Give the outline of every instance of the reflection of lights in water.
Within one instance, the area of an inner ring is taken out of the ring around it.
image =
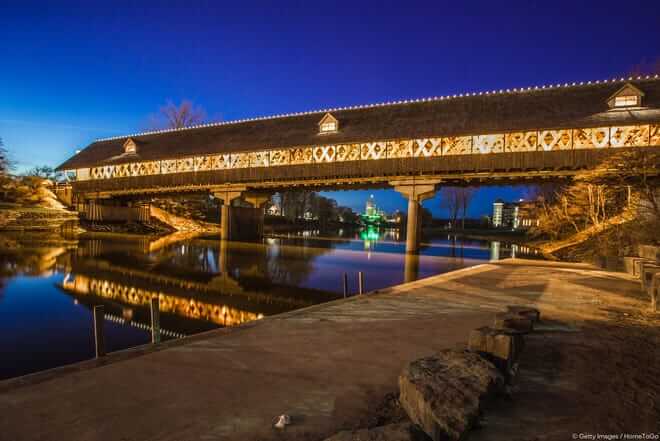
[[[230,326],[262,318],[264,315],[229,307],[203,302],[192,298],[186,299],[152,290],[145,289],[79,275],[61,285],[66,289],[70,290],[79,294],[92,295],[117,301],[125,304],[149,306],[151,298],[159,297],[161,312],[170,313],[189,318],[205,320],[226,326]]]
[[[491,260],[499,260],[500,258],[500,242],[498,241],[494,241],[490,243],[490,256]]]
[[[146,324],[134,321],[106,313],[104,316],[104,320],[110,321],[119,324],[124,325],[128,325],[151,333],[152,328],[151,325]],[[166,337],[175,338],[183,338],[187,336],[185,334],[172,331],[160,328],[160,333]]]
[[[374,248],[376,243],[380,238],[380,234],[377,228],[371,227],[373,226],[369,226],[360,232],[360,237],[364,242],[364,249],[370,252]],[[371,256],[369,252],[368,256],[369,260]]]
[[[132,308],[122,308],[122,317],[126,320],[132,320],[133,316],[134,313]]]

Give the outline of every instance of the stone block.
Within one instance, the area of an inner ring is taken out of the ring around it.
[[[640,257],[636,257],[638,258],[633,258],[633,276],[635,276],[639,278],[641,277],[641,271],[644,264],[649,262],[648,260]]]
[[[635,261],[639,259],[638,257],[631,256],[627,256],[623,258],[624,271],[629,274],[631,275],[635,275]]]
[[[512,330],[495,329],[490,327],[483,327],[471,331],[469,338],[468,349],[479,353],[485,356],[499,368],[506,378],[508,376],[513,365],[518,358],[523,349],[524,339],[522,333]]]
[[[509,329],[521,332],[522,333],[528,333],[533,331],[533,321],[529,318],[521,316],[520,315],[507,312],[503,313],[496,313],[494,321],[494,328],[499,329]]]
[[[427,441],[428,437],[420,428],[410,423],[401,423],[382,426],[369,429],[351,430],[342,431],[326,439],[325,441]]]
[[[652,263],[642,263],[640,273],[640,279],[643,292],[648,292],[654,273],[660,272],[660,266]]]
[[[494,365],[477,353],[469,350],[445,350],[435,355],[415,360],[406,367],[399,378],[400,400],[401,405],[413,422],[421,427],[424,432],[434,440],[455,441],[463,438],[468,430],[474,426],[478,419],[483,405],[496,394],[502,391],[504,380],[502,375]]]
[[[638,253],[640,257],[647,259],[655,263],[660,263],[660,246],[646,245],[638,245]]]
[[[508,313],[516,314],[523,317],[530,319],[534,323],[540,322],[540,311],[536,308],[526,306],[516,305],[510,305],[506,307]]]

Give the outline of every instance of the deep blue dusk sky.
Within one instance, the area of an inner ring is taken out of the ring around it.
[[[168,100],[190,99],[207,110],[208,120],[231,119],[455,93],[609,78],[623,75],[642,61],[652,62],[660,56],[659,6],[657,1],[483,2],[247,2],[150,2],[91,2],[67,3],[4,0],[0,6],[0,136],[22,170],[40,164],[56,165],[97,138],[131,133],[149,128],[149,118]],[[496,197],[517,198],[523,189],[500,188],[481,191],[472,213],[476,215],[489,210],[488,204]],[[341,203],[360,208],[368,192],[332,193]],[[389,210],[405,207],[402,198],[378,191],[377,202]],[[437,214],[438,199],[425,202]]]

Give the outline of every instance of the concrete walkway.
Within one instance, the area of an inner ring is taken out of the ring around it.
[[[607,296],[634,295],[639,286],[626,275],[601,272],[584,265],[508,260],[444,274],[372,294],[307,308],[228,330],[220,330],[167,345],[164,350],[129,351],[108,357],[100,367],[94,362],[0,383],[0,439],[5,440],[272,440],[320,440],[343,428],[355,427],[363,423],[386,394],[397,390],[397,376],[406,362],[444,348],[465,344],[470,330],[491,323],[494,313],[509,304],[535,304],[546,314],[562,314],[580,310],[582,318]],[[292,415],[293,423],[284,434],[271,429],[272,419],[283,412]]]

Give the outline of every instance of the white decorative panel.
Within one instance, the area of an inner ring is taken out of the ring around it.
[[[413,142],[408,140],[404,141],[395,141],[386,143],[386,148],[387,152],[386,154],[387,158],[404,158],[413,156]]]
[[[637,126],[632,126],[610,127],[610,143],[612,147],[630,147],[647,146],[649,143],[650,125],[639,125]]]
[[[312,148],[296,148],[291,150],[291,159],[290,157],[291,164],[308,164],[313,162],[313,155]]]
[[[564,150],[572,148],[572,136],[570,130],[547,130],[539,132],[538,142],[539,144],[539,150],[549,151],[556,150]]]
[[[211,158],[212,165],[211,166],[213,170],[222,169],[226,169],[230,167],[231,163],[231,154],[221,154],[219,155],[213,155]]]
[[[361,159],[361,146],[358,144],[345,144],[336,146],[335,161],[353,161]]]
[[[493,135],[479,135],[473,137],[473,153],[485,154],[492,153],[499,153],[503,152],[504,148],[504,134],[495,134]]]
[[[161,163],[161,173],[164,174],[175,173],[177,169],[177,161],[175,160],[162,160]]]
[[[411,146],[414,157],[424,157],[439,156],[441,151],[441,138],[430,138],[428,139],[418,139],[411,142]]]
[[[652,146],[660,146],[660,124],[652,124],[650,127],[650,143],[648,143]]]
[[[249,168],[250,164],[250,153],[235,153],[231,155],[231,164],[230,168]]]
[[[459,137],[452,137],[442,138],[442,155],[459,155],[470,154],[472,151],[472,136],[461,136]]]
[[[386,157],[386,148],[385,143],[379,142],[373,142],[371,143],[365,143],[361,145],[361,159],[366,160],[373,160],[382,159]]]
[[[538,143],[538,132],[534,131],[529,131],[527,132],[519,132],[509,133],[505,135],[505,152],[513,152],[536,151]]]
[[[323,146],[319,147],[315,147],[313,151],[314,153],[314,162],[333,162],[335,155],[335,146]]]
[[[176,171],[179,172],[190,172],[194,171],[194,160],[193,156],[188,158],[178,159],[176,162]]]
[[[269,166],[270,160],[270,156],[268,150],[263,152],[256,152],[251,154],[250,161],[250,165],[254,167],[265,167]]]
[[[160,172],[160,162],[158,161],[150,161],[148,162],[143,162],[141,171],[143,175],[150,175],[159,174]]]
[[[140,176],[141,163],[130,163],[129,166],[129,171],[131,176]]]
[[[608,127],[602,127],[598,128],[578,129],[573,131],[573,145],[575,149],[594,148],[603,148],[609,146],[610,131]]]
[[[91,179],[102,179],[104,178],[103,171],[103,167],[95,167],[90,169],[90,173],[89,174]]]
[[[276,166],[285,165],[290,165],[290,149],[281,149],[279,150],[274,150],[270,151],[270,165]]]
[[[87,168],[76,169],[76,179],[79,181],[85,181],[90,179],[90,170],[91,169]]]
[[[114,172],[115,166],[111,165],[107,165],[103,167],[103,174],[104,178],[109,179],[113,177],[114,176]]]
[[[206,156],[198,156],[194,158],[194,171],[205,171],[213,169],[213,156],[204,155]]]

